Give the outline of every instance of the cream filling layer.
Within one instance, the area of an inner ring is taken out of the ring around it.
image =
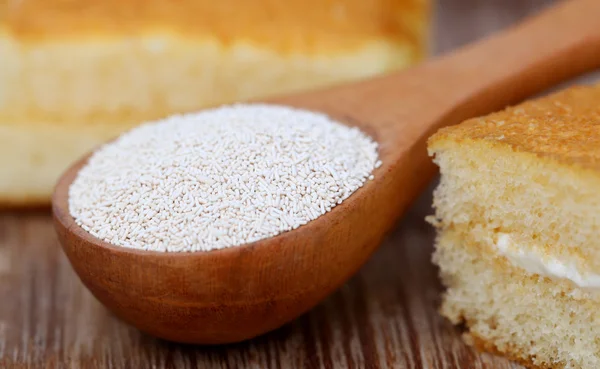
[[[531,273],[555,279],[566,279],[578,286],[585,289],[592,289],[596,290],[600,289],[600,275],[592,273],[583,273],[572,263],[565,263],[555,258],[546,256],[532,249],[524,249],[514,242],[510,235],[506,234],[500,234],[495,244],[499,252],[515,265],[520,267]]]

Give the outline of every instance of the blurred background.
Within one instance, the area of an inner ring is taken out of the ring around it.
[[[315,88],[364,78],[405,68],[423,60],[429,53],[433,4],[428,0],[180,0],[5,0],[0,3],[0,155],[6,158],[0,167],[0,202],[19,207],[48,204],[53,186],[59,174],[74,160],[101,143],[142,122],[223,104]]]
[[[550,4],[552,0],[222,0],[5,0],[0,2],[0,206],[21,208],[47,206],[57,178],[72,162],[102,143],[143,122],[223,104],[289,93],[357,80],[404,69],[498,30],[514,22],[517,14],[528,14]]]
[[[218,105],[332,85],[404,69],[435,55],[481,37],[514,21],[514,14],[526,14],[551,2],[547,0],[439,0],[180,0],[5,0],[0,3],[0,205],[15,207],[47,206],[56,178],[67,166],[93,148],[141,122]]]

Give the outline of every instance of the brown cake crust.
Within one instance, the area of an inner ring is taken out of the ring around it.
[[[568,165],[574,164],[587,169],[600,170],[600,84],[592,86],[583,86],[575,87],[538,99],[533,100],[483,117],[471,119],[459,125],[442,129],[430,138],[430,147],[442,145],[444,141],[454,141],[483,140],[509,146],[518,151],[531,153],[541,157],[552,159]]]
[[[331,52],[355,47],[363,42],[375,39],[393,40],[419,45],[425,36],[424,14],[429,12],[429,0],[381,0],[375,1],[353,0],[338,1],[330,0],[218,0],[184,0],[175,2],[170,0],[22,0],[18,1],[0,1],[0,25],[21,40],[58,39],[88,37],[92,34],[102,36],[159,32],[172,32],[189,37],[211,35],[225,44],[241,40],[251,41],[280,51],[307,52]]]

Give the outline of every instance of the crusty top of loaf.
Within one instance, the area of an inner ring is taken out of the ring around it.
[[[174,32],[189,36],[206,35],[214,36],[224,43],[244,39],[264,44],[271,44],[279,49],[302,50],[324,50],[337,49],[372,39],[397,39],[401,42],[417,43],[423,38],[429,0],[197,0],[0,0],[0,26],[20,39],[31,40],[73,38],[87,36],[131,35],[165,31]]]
[[[568,165],[575,164],[588,169],[600,170],[600,84],[593,86],[585,86],[573,87],[546,97],[535,99],[490,115],[468,120],[456,126],[443,128],[429,139],[429,148],[434,151],[448,143],[467,144],[474,141],[484,140],[495,143],[510,146],[515,150],[553,159]]]

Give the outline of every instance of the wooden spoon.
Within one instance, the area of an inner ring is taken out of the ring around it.
[[[600,66],[600,0],[572,0],[563,3],[505,32],[410,70],[356,83],[268,101],[324,112],[345,123],[358,126],[380,142],[380,155],[383,165],[374,172],[375,178],[329,213],[297,229],[263,241],[222,250],[192,253],[159,253],[116,247],[95,238],[76,225],[68,210],[68,188],[86,159],[82,159],[66,172],[57,185],[53,199],[53,211],[57,231],[65,252],[83,282],[99,300],[118,316],[147,333],[169,340],[192,343],[215,344],[245,340],[274,329],[304,313],[337,288],[360,268],[406,208],[436,173],[426,154],[426,139],[438,128],[504,107],[568,78]]]

